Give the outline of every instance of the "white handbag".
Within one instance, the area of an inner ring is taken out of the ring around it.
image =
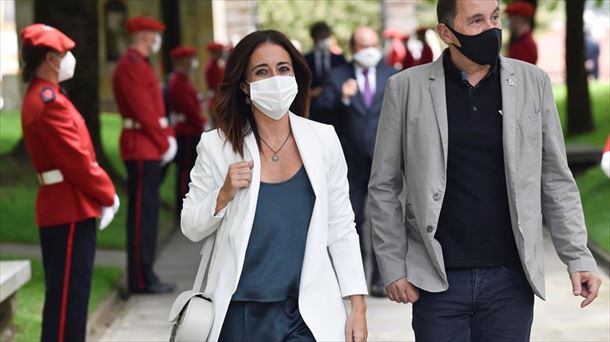
[[[171,308],[169,316],[169,320],[172,325],[172,329],[170,337],[170,342],[177,342],[206,341],[209,335],[212,326],[214,315],[214,310],[212,302],[210,298],[205,297],[203,291],[207,282],[207,272],[212,254],[216,233],[208,237],[204,241],[201,253],[201,259],[193,287],[193,289],[182,292],[175,300]]]

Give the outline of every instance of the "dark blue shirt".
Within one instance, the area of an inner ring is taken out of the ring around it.
[[[253,225],[245,257],[244,265],[238,287],[233,296],[233,300],[246,301],[272,302],[285,300],[289,297],[298,298],[301,269],[303,262],[309,225],[315,201],[315,196],[304,167],[288,180],[280,183],[265,183],[261,182]]]
[[[448,48],[443,55],[448,121],[448,147],[446,191],[440,215],[436,237],[441,244],[446,267],[476,267],[510,266],[520,265],[511,225],[504,164],[501,85],[499,60],[491,69],[487,76],[475,86],[469,84],[466,75],[453,64]]]

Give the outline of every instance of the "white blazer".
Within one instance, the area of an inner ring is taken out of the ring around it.
[[[332,126],[317,123],[290,113],[292,131],[316,198],[308,233],[299,289],[299,307],[301,315],[316,339],[320,341],[341,341],[345,339],[344,331],[347,314],[342,297],[353,295],[367,294],[367,290],[357,233],[355,229],[354,214],[350,203],[346,162],[337,136]],[[259,151],[254,134],[245,137],[244,158],[235,153],[220,130],[214,130],[203,134],[197,148],[198,155],[195,165],[191,172],[191,181],[181,214],[181,228],[184,235],[193,241],[199,241],[215,233],[215,248],[209,268],[208,282],[204,292],[212,298],[215,314],[209,341],[217,341],[231,299],[240,278],[255,213],[261,175]],[[250,186],[239,191],[225,209],[214,215],[217,197],[226,175],[229,165],[242,160],[254,160],[252,180]]]

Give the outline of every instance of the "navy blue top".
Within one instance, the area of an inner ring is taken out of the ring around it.
[[[443,55],[448,121],[448,146],[446,191],[439,219],[436,236],[441,244],[446,267],[484,267],[503,266],[512,267],[520,264],[517,250],[511,226],[505,173],[503,148],[502,99],[499,60],[491,69],[488,75],[475,86],[469,84],[466,75],[453,64],[448,48]]]
[[[261,182],[253,225],[245,257],[244,265],[238,287],[233,296],[232,300],[267,302],[283,301],[289,297],[298,297],[301,270],[303,262],[309,225],[315,201],[315,196],[304,166],[299,171],[287,181],[276,183],[265,183]]]

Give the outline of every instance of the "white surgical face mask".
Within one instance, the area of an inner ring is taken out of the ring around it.
[[[66,81],[72,78],[75,70],[76,60],[73,54],[69,50],[62,59],[60,63],[58,74],[58,82]]]
[[[250,83],[250,98],[255,107],[272,119],[277,120],[281,119],[288,111],[298,92],[298,86],[294,76],[276,76],[265,79],[256,81]]]
[[[193,59],[191,62],[191,70],[195,70],[199,67],[199,63],[197,59]]]
[[[321,51],[325,51],[329,49],[330,47],[330,38],[326,38],[326,39],[319,41],[316,45],[317,49]]]
[[[162,38],[160,33],[156,33],[155,36],[152,47],[151,49],[153,54],[155,54],[159,52],[161,47],[162,42]]]
[[[353,56],[355,61],[359,63],[362,67],[366,68],[370,68],[376,66],[383,56],[379,48],[372,47],[361,50]]]

